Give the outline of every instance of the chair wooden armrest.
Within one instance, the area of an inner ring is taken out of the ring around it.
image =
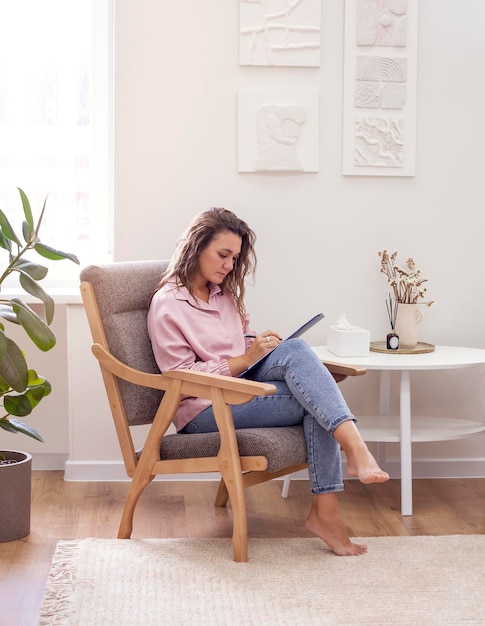
[[[212,400],[214,388],[220,389],[223,393],[224,402],[228,404],[242,404],[257,396],[271,395],[276,391],[276,387],[270,384],[214,374],[187,370],[179,370],[169,371],[162,374],[153,374],[140,371],[132,368],[118,360],[100,344],[93,344],[92,351],[99,363],[114,375],[131,383],[165,391],[169,389],[169,380],[176,380],[181,381],[180,393],[183,395],[194,396]]]
[[[365,368],[353,365],[344,365],[339,363],[335,363],[330,361],[324,360],[323,363],[327,368],[333,376],[336,382],[340,382],[349,376],[358,376],[366,374],[366,370]]]

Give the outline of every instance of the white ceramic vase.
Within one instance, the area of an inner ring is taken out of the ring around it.
[[[422,320],[422,314],[418,307],[418,304],[407,304],[399,303],[398,306],[395,330],[399,337],[399,348],[415,348],[418,342],[418,325]]]

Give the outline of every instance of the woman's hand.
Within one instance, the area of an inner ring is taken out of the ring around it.
[[[258,360],[274,348],[281,343],[282,339],[276,331],[272,330],[268,330],[257,335],[245,355],[251,359],[250,365]]]
[[[233,376],[237,376],[281,343],[282,339],[278,332],[272,330],[268,330],[259,334],[258,334],[244,355],[228,359],[228,364]]]

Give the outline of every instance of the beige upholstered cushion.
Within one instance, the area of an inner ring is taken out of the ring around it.
[[[307,457],[305,440],[302,427],[293,427],[244,429],[236,430],[236,434],[240,456],[265,456],[268,460],[268,470],[273,472],[292,465],[305,463]],[[209,457],[217,455],[220,445],[220,437],[218,433],[208,433],[204,434],[191,434],[187,435],[179,434],[165,436],[161,443],[160,454],[161,460],[201,457]]]
[[[155,289],[167,265],[167,261],[139,261],[135,262],[120,262],[108,265],[90,266],[83,269],[80,276],[82,281],[88,281],[93,285],[109,348],[115,357],[132,368],[149,373],[160,373],[154,358],[146,322],[149,298]],[[119,384],[128,422],[131,426],[151,423],[163,395],[161,391],[142,387],[120,380]]]

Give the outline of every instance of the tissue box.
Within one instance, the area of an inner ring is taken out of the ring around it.
[[[337,328],[336,326],[328,326],[327,331],[327,349],[339,357],[355,357],[368,356],[370,343],[370,332],[362,327],[356,326],[352,326],[351,330]]]

